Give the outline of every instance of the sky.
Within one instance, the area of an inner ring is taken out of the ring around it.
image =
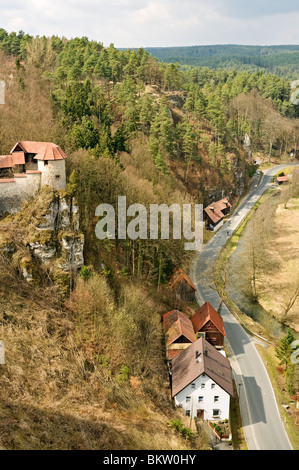
[[[160,47],[223,44],[262,45],[291,44],[299,44],[299,0],[145,0],[0,0],[0,27],[9,32],[22,30],[32,35],[56,36],[70,38],[86,36],[90,39],[100,41],[107,47],[112,43],[117,47],[131,48],[136,47]]]

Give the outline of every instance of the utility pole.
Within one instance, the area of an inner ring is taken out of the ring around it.
[[[2,341],[0,341],[0,365],[5,365],[5,349],[4,342]]]
[[[5,81],[0,80],[0,105],[4,105],[5,103]],[[0,365],[4,365],[5,363],[5,349],[4,342],[0,340]]]
[[[0,80],[0,105],[4,105],[5,103],[5,85],[6,87],[5,81]]]

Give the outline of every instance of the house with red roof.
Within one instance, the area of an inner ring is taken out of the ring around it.
[[[290,181],[290,175],[284,175],[276,177],[275,182],[276,183],[279,185],[287,183]]]
[[[224,343],[225,332],[223,320],[222,318],[209,302],[207,302],[191,317],[192,324],[197,338],[202,337],[211,344],[217,348],[222,348]]]
[[[197,290],[191,280],[187,275],[181,268],[176,268],[171,278],[169,286],[170,289],[173,293],[176,299],[188,302],[194,302],[196,299],[195,295]]]
[[[175,357],[179,355],[183,350],[189,347],[192,343],[196,341],[196,337],[194,332],[192,323],[188,315],[184,313],[177,310],[173,310],[168,312],[163,315],[163,326],[165,337],[165,342],[167,353],[167,358],[171,361]]]
[[[224,217],[228,215],[232,206],[229,202],[227,198],[224,198],[220,200],[213,202],[207,206],[204,210],[204,219],[206,226],[207,230],[215,231],[219,229],[223,225]]]

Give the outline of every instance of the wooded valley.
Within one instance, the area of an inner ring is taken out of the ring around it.
[[[205,437],[175,431],[169,423],[177,415],[171,402],[161,320],[161,315],[175,307],[190,309],[189,305],[174,306],[168,283],[174,268],[178,266],[188,270],[191,257],[180,240],[97,240],[95,233],[95,209],[101,202],[117,206],[118,195],[126,195],[128,204],[210,203],[217,194],[225,194],[235,205],[249,186],[257,167],[254,162],[261,159],[264,164],[289,160],[290,153],[297,157],[299,141],[298,106],[291,102],[291,84],[289,78],[264,71],[200,67],[186,59],[184,68],[176,63],[160,62],[145,50],[120,50],[86,38],[34,37],[22,32],[10,34],[0,28],[0,79],[6,82],[6,104],[0,107],[0,152],[4,155],[9,153],[14,143],[23,140],[55,142],[67,153],[67,195],[76,200],[80,210],[80,226],[85,238],[84,253],[85,265],[65,295],[45,273],[38,285],[28,286],[19,273],[13,259],[0,255],[0,338],[13,345],[7,352],[10,364],[0,372],[0,419],[0,448],[129,449],[168,449],[209,448]],[[5,221],[15,243],[19,242],[15,223],[23,220],[9,216]],[[246,132],[251,138],[251,153],[243,146]],[[33,204],[30,209],[34,218],[40,209]],[[20,227],[20,241],[25,234]]]

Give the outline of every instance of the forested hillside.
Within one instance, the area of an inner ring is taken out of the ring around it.
[[[0,107],[0,154],[8,154],[15,143],[22,140],[51,141],[61,146],[67,154],[67,196],[77,200],[80,211],[80,226],[85,238],[84,256],[85,265],[65,294],[45,272],[37,285],[28,286],[18,270],[15,257],[0,251],[0,337],[7,346],[7,365],[0,370],[0,446],[7,448],[175,449],[207,446],[203,439],[197,440],[185,429],[183,435],[175,432],[169,425],[171,419],[180,416],[171,403],[161,319],[161,315],[174,307],[167,287],[173,268],[179,266],[188,269],[191,255],[180,240],[98,240],[95,235],[95,209],[101,203],[109,203],[116,207],[118,196],[127,196],[127,204],[184,203],[193,202],[208,203],[214,194],[226,194],[235,204],[247,188],[256,169],[253,160],[260,157],[264,162],[288,160],[291,151],[296,154],[299,135],[297,108],[290,101],[291,88],[287,79],[261,72],[215,70],[197,67],[182,71],[178,65],[160,63],[144,49],[122,51],[85,38],[32,37],[21,32],[17,34],[0,30],[0,79],[6,81],[6,104]],[[25,256],[28,248],[24,242],[24,219],[29,212],[35,218],[40,208],[35,200],[19,216],[3,218],[0,227]],[[251,136],[252,156],[243,148],[245,132]],[[187,312],[191,306],[181,305]]]
[[[223,68],[231,70],[236,69],[241,70],[260,71],[274,73],[294,80],[298,79],[299,73],[299,45],[255,46],[231,45],[210,45],[208,46],[170,47],[152,48],[146,48],[150,54],[167,63],[171,62],[194,67],[195,66],[207,67],[215,69]]]

